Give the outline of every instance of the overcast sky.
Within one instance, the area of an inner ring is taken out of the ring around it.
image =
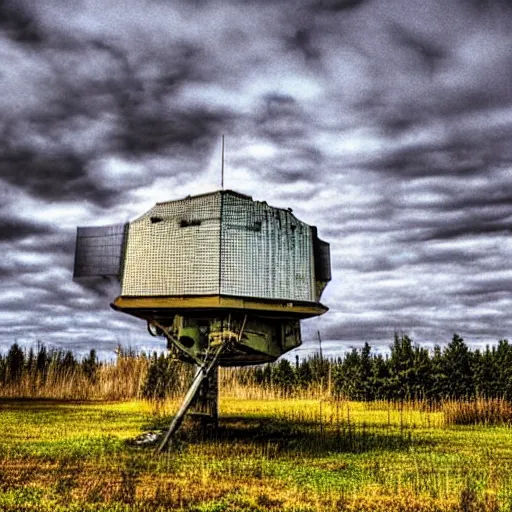
[[[143,323],[108,308],[116,290],[105,285],[92,290],[71,281],[76,225],[107,225],[134,219],[157,203],[220,188],[220,134],[226,134],[226,186],[275,206],[291,207],[298,218],[318,227],[320,236],[331,244],[333,279],[321,300],[331,309],[323,317],[303,323],[305,347],[314,348],[317,329],[332,353],[369,341],[378,351],[391,343],[394,331],[405,333],[422,345],[444,344],[458,331],[470,345],[487,344],[512,335],[512,241],[512,12],[505,1],[479,0],[379,1],[343,0],[237,1],[5,0],[0,3],[0,283],[0,349],[17,341],[28,346],[36,341],[81,351],[94,347],[111,354],[117,344],[146,349],[165,345],[148,336]]]

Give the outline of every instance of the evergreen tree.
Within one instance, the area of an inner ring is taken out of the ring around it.
[[[496,359],[495,348],[491,349],[487,345],[486,348],[482,353],[479,349],[473,352],[471,360],[475,393],[479,396],[487,398],[499,397],[501,393],[498,387],[499,374],[498,365]]]
[[[35,355],[33,347],[30,347],[27,358],[26,363],[25,362],[26,366],[27,373],[32,374],[34,373],[35,369],[35,364],[36,360],[35,359]]]
[[[42,377],[44,379],[46,378],[48,367],[50,363],[51,358],[44,344],[39,344],[38,342],[38,347],[36,359],[36,367],[37,371]]]
[[[402,400],[412,398],[414,386],[414,354],[412,340],[406,335],[399,336],[396,332],[394,342],[390,348],[390,356],[389,360],[390,378],[389,382],[390,386],[390,398]]]
[[[95,349],[91,349],[87,357],[84,358],[81,365],[82,367],[82,371],[91,382],[95,382],[97,377],[97,370],[99,365]]]
[[[372,380],[372,363],[371,348],[368,342],[366,342],[361,350],[360,361],[360,370],[359,383],[360,389],[359,391],[360,399],[367,401],[373,400],[375,396],[375,391]]]
[[[6,359],[0,353],[0,382],[1,384],[5,384],[7,380],[7,374]]]
[[[158,357],[156,353],[153,353],[150,362],[142,390],[142,397],[150,399],[163,399],[170,394],[172,375],[170,368],[171,361],[162,353]]]
[[[265,366],[263,370],[263,382],[266,387],[271,387],[273,386],[272,377],[272,365],[269,364],[265,365]]]
[[[506,338],[499,341],[495,351],[495,358],[497,369],[497,383],[496,385],[499,397],[502,397],[510,401],[512,400],[512,346]]]
[[[328,381],[330,368],[329,361],[318,354],[314,354],[310,359],[309,362],[312,375],[312,379],[315,384],[321,384],[325,385]]]
[[[389,393],[389,385],[390,373],[387,360],[380,354],[375,355],[377,356],[373,356],[372,361],[370,384],[373,390],[373,398],[380,400],[390,398]]]
[[[255,384],[263,386],[265,383],[265,376],[263,367],[259,366],[254,369],[254,374],[253,378]]]
[[[471,354],[462,337],[455,333],[452,340],[443,351],[442,364],[443,372],[447,378],[447,385],[445,391],[445,397],[457,399],[474,397],[475,393],[473,382],[473,374],[471,362]]]
[[[346,354],[341,365],[339,365],[334,368],[332,378],[333,378],[334,390],[337,396],[341,396],[348,399],[357,400],[363,399],[361,372],[361,357],[359,352],[354,348],[352,351]]]
[[[15,382],[19,380],[23,372],[25,362],[25,358],[24,353],[18,344],[15,342],[10,348],[6,357],[6,373],[7,381],[11,382]]]
[[[296,371],[296,379],[298,387],[302,389],[306,389],[311,385],[313,380],[313,376],[309,361],[303,360],[299,365]]]
[[[290,393],[293,389],[296,382],[295,373],[291,364],[287,359],[281,359],[274,367],[273,365],[272,377],[274,385],[275,385],[281,389],[286,393]]]
[[[432,371],[432,363],[429,352],[426,348],[415,345],[413,350],[414,366],[414,370],[411,375],[409,393],[410,398],[419,399],[424,399],[430,397],[433,382]]]
[[[432,357],[431,358],[431,386],[426,395],[430,401],[435,402],[442,401],[443,397],[448,395],[448,391],[447,387],[448,383],[448,379],[444,371],[443,357],[441,349],[439,345],[435,345]]]

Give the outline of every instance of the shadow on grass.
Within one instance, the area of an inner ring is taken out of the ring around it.
[[[15,413],[19,412],[27,415],[26,418],[36,418],[40,414],[50,415],[57,414],[61,417],[66,416],[81,415],[85,414],[88,410],[94,409],[95,413],[105,419],[113,419],[128,418],[134,415],[134,412],[117,410],[115,411],[98,409],[98,406],[119,403],[114,401],[60,399],[52,398],[6,398],[2,397],[0,400],[0,412],[7,411]]]
[[[319,423],[284,419],[265,416],[248,418],[241,416],[220,419],[218,430],[203,431],[193,422],[187,422],[177,434],[177,440],[195,444],[218,442],[224,444],[229,451],[229,444],[249,443],[254,446],[260,445],[263,450],[271,444],[277,453],[302,453],[309,456],[323,456],[334,453],[363,453],[375,450],[404,451],[420,446],[432,446],[435,442],[420,437],[411,430],[364,426],[347,423],[326,426]],[[161,423],[159,427],[164,428],[168,425]]]
[[[18,411],[30,414],[46,413],[50,414],[58,411],[59,415],[62,415],[72,413],[76,413],[76,409],[72,406],[89,405],[94,403],[90,402],[87,402],[75,400],[70,400],[47,398],[18,398],[2,397],[0,400],[0,411],[9,411],[14,412]]]

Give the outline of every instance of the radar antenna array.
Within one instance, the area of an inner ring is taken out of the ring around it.
[[[182,404],[157,449],[162,452],[183,421],[186,414],[202,417],[204,425],[216,426],[218,417],[218,367],[262,364],[274,361],[283,354],[301,344],[300,320],[324,314],[327,309],[320,301],[323,290],[331,278],[329,244],[318,238],[317,229],[297,219],[290,209],[273,207],[264,202],[224,188],[224,134],[222,140],[221,190],[158,204],[130,223],[101,227],[80,227],[77,231],[74,279],[114,278],[120,281],[121,293],[111,304],[112,308],[145,321],[150,335],[166,338],[168,347],[176,358],[197,366],[197,370]]]

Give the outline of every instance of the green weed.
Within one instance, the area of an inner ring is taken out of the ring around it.
[[[459,512],[512,510],[512,430],[507,425],[493,426],[487,424],[455,425],[446,420],[448,409],[433,408],[421,403],[364,403],[315,399],[245,400],[223,396],[220,403],[221,419],[217,435],[208,438],[195,435],[192,424],[186,425],[169,451],[156,457],[151,447],[139,448],[127,442],[149,426],[165,426],[178,402],[172,401],[158,404],[140,401],[120,402],[73,402],[49,400],[0,400],[0,511],[144,511],[148,510],[207,511],[221,510],[274,511],[428,511]]]

